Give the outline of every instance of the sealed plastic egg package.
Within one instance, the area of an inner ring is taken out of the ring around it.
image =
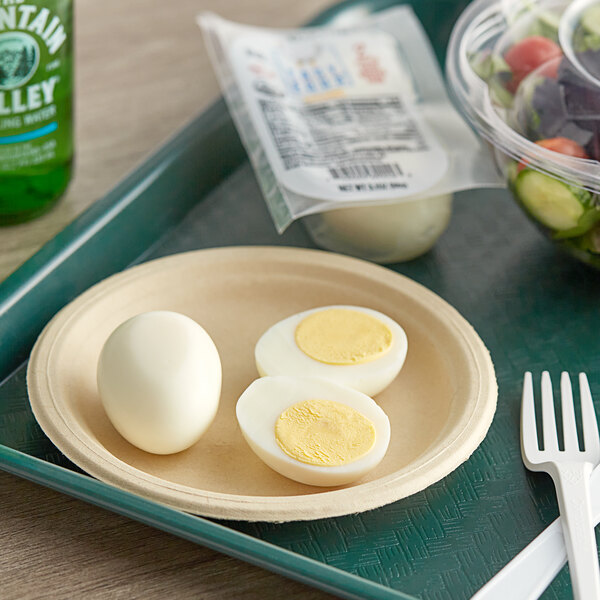
[[[409,260],[429,250],[448,226],[454,192],[481,186],[499,186],[501,182],[493,164],[478,139],[458,115],[446,93],[443,77],[429,40],[410,6],[400,6],[361,18],[361,23],[350,27],[333,26],[280,30],[252,27],[230,22],[212,14],[200,14],[198,21],[227,102],[258,179],[277,230],[281,233],[296,219],[303,217],[308,233],[320,247],[384,263]]]

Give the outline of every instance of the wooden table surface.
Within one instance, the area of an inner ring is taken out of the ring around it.
[[[217,85],[194,17],[200,10],[212,10],[226,17],[254,24],[292,26],[303,22],[328,5],[331,0],[180,0],[169,2],[161,0],[78,0],[76,8],[76,174],[67,194],[52,212],[30,223],[0,229],[0,281],[80,213],[102,195],[156,147],[218,96]],[[0,597],[4,600],[35,598],[133,599],[248,598],[324,599],[330,596],[273,574],[17,478],[0,472]]]

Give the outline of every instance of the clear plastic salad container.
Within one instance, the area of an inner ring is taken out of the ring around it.
[[[515,200],[550,239],[587,264],[600,268],[600,0],[578,0],[571,2],[552,0],[475,0],[463,13],[455,25],[449,44],[446,65],[448,85],[457,105],[471,125],[487,140]]]

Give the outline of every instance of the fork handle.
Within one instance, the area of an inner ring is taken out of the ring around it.
[[[598,554],[591,508],[590,483],[590,476],[593,469],[592,463],[584,462],[575,463],[561,462],[554,465],[550,472],[555,483],[564,535],[574,596],[575,600],[600,600],[600,571],[598,561]]]

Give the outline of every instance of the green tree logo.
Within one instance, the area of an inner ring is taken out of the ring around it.
[[[9,32],[0,34],[0,89],[6,90],[18,87],[26,83],[35,73],[39,64],[40,54],[39,46],[33,37],[28,34],[21,32]]]

